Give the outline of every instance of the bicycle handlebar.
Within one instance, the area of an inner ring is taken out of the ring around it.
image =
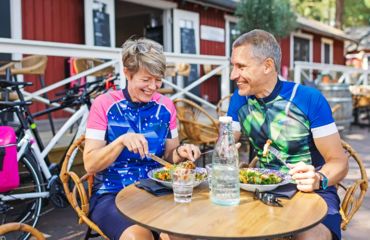
[[[0,87],[3,88],[11,87],[20,86],[18,87],[23,86],[31,86],[34,84],[31,82],[16,82],[5,80],[0,80]]]

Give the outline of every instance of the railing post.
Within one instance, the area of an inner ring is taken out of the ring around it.
[[[228,62],[225,64],[223,64],[223,68],[221,74],[221,99],[226,96],[230,94],[230,65]]]
[[[116,63],[115,66],[115,71],[117,74],[118,72],[120,76],[120,80],[119,84],[121,89],[124,89],[126,86],[126,77],[124,73],[124,68],[123,63],[121,59],[118,59],[117,65]]]
[[[300,79],[301,71],[301,66],[297,63],[295,63],[294,74],[294,82],[299,83],[301,83]]]

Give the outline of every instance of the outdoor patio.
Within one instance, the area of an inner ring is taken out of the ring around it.
[[[55,209],[50,206],[43,208],[43,213],[38,224],[37,228],[45,234],[50,239],[61,239],[65,240],[70,239],[83,239],[85,233],[86,227],[85,225],[78,225],[78,221],[76,215],[70,207],[66,209]],[[351,126],[347,131],[341,133],[343,139],[351,145],[360,155],[366,168],[368,177],[370,176],[370,148],[368,147],[370,140],[370,129],[357,126]],[[370,225],[368,224],[370,220],[370,194],[367,193],[362,206],[351,221],[346,231],[343,231],[343,239],[352,240],[358,240],[367,239],[366,235],[370,234]],[[44,134],[45,138],[50,137],[50,132],[45,131]],[[61,146],[65,143],[60,141],[59,145]],[[355,168],[352,164],[349,169]],[[246,155],[241,156],[245,157]]]

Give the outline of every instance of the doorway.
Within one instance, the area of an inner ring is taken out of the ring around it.
[[[116,17],[116,43],[117,47],[121,47],[122,44],[128,39],[133,36],[136,38],[143,37],[148,38],[157,42],[164,46],[167,44],[164,40],[164,30],[163,21],[164,11],[163,9],[137,4],[132,2],[124,1],[116,1],[115,15]]]

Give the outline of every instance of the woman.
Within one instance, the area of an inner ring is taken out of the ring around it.
[[[155,162],[145,156],[149,153],[153,153],[158,156],[162,156],[169,161],[175,163],[188,159],[194,160],[200,156],[200,149],[193,145],[179,145],[178,135],[176,125],[176,110],[171,100],[157,92],[162,84],[166,66],[162,46],[157,43],[147,39],[141,39],[135,40],[129,39],[123,45],[122,59],[124,67],[124,73],[127,79],[127,89],[109,92],[100,96],[93,102],[88,121],[86,133],[86,140],[84,154],[84,163],[87,173],[95,175],[93,194],[90,203],[91,208],[90,213],[91,218],[110,239],[153,239],[158,237],[157,233],[153,233],[149,230],[135,224],[123,216],[115,206],[115,196],[123,188],[143,178],[147,178],[147,171],[160,166]]]

